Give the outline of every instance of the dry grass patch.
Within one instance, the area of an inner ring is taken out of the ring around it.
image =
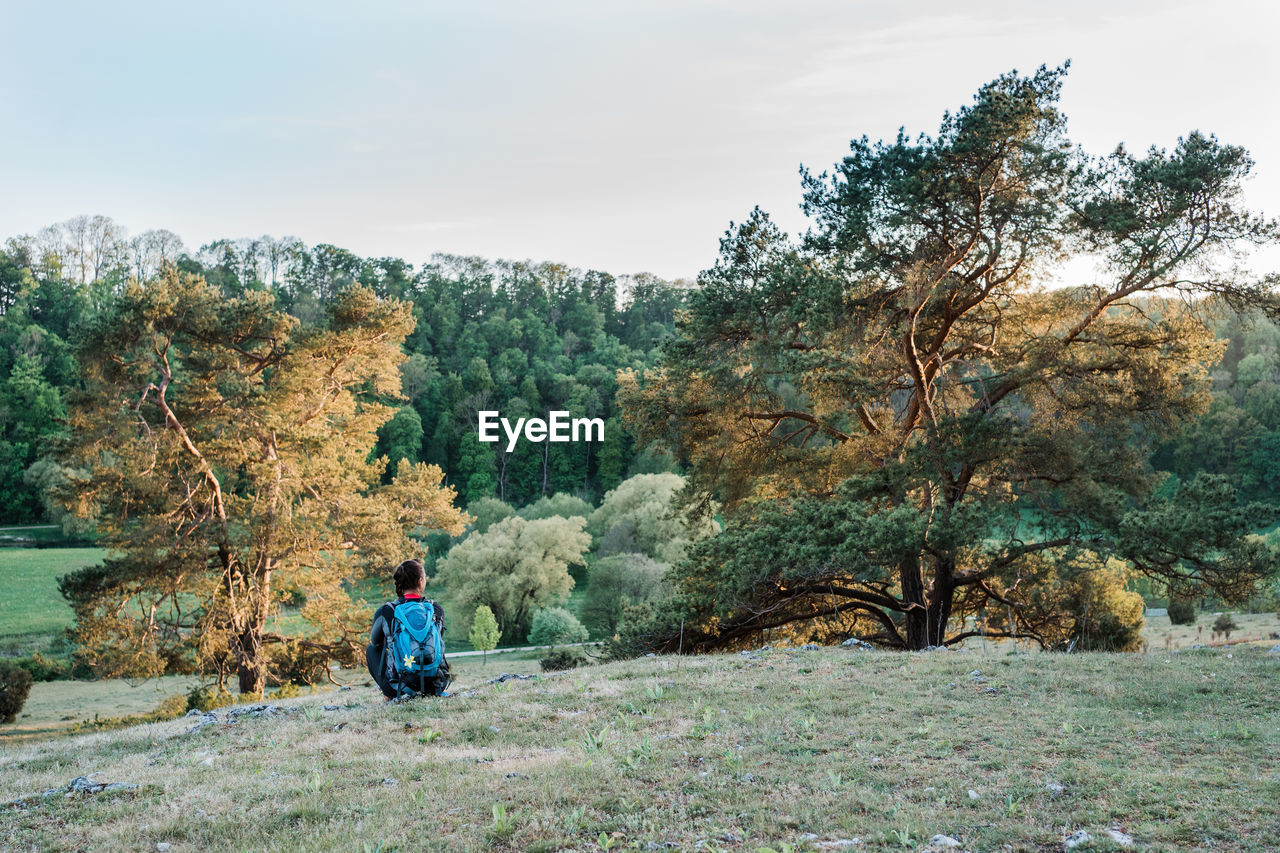
[[[1257,650],[1206,650],[1173,655],[1038,655],[778,650],[749,655],[646,659],[494,686],[468,675],[456,697],[385,706],[370,688],[339,695],[359,706],[323,712],[334,696],[290,699],[294,713],[221,724],[188,735],[191,719],[0,749],[0,801],[29,798],[0,812],[11,849],[148,849],[167,841],[173,851],[229,848],[247,850],[496,850],[703,849],[709,850],[812,849],[823,840],[860,838],[862,850],[917,849],[939,832],[958,838],[967,850],[1053,850],[1071,830],[1121,827],[1145,849],[1265,850],[1280,836],[1280,657]],[[88,774],[141,785],[135,792],[31,800],[30,795]]]

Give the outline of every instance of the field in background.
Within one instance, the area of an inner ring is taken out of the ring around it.
[[[107,552],[96,548],[0,548],[0,629],[0,651],[7,653],[12,646],[14,654],[34,645],[42,647],[73,623],[73,614],[70,606],[59,593],[57,581],[63,574],[100,561]]]
[[[100,561],[108,552],[97,548],[26,548],[0,547],[0,647],[0,655],[20,655],[38,651],[46,653],[60,642],[62,631],[73,624],[73,611],[58,591],[57,581],[63,574]],[[449,648],[458,651],[472,650],[466,636],[473,614],[456,605],[446,589],[429,585],[428,597],[437,597],[445,607],[450,628],[447,638]],[[355,584],[351,592],[353,599],[364,598],[370,605],[370,619],[375,608],[395,594],[390,580],[368,579]],[[283,607],[272,621],[272,628],[283,633],[301,632],[307,627],[295,608]],[[566,607],[576,614],[580,613],[585,587],[579,582],[571,592]],[[20,528],[27,537],[33,528]]]
[[[1123,831],[1143,850],[1268,850],[1280,834],[1280,657],[1255,648],[1205,649],[1173,655],[992,655],[958,652],[907,654],[836,649],[638,660],[494,686],[475,678],[453,698],[386,706],[366,690],[287,700],[296,713],[213,725],[192,733],[190,718],[86,736],[0,746],[0,802],[24,799],[0,812],[13,848],[171,849],[502,850],[700,849],[749,851],[835,849],[821,843],[859,840],[858,851],[918,849],[937,833],[954,837],[965,850],[1049,851],[1080,828],[1096,840],[1076,850],[1118,850],[1106,831]],[[140,789],[71,798],[34,796],[90,773],[99,781],[138,784]],[[431,810],[431,830],[403,818],[406,807]]]

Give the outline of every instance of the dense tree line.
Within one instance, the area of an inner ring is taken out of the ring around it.
[[[73,353],[79,337],[132,280],[153,281],[166,265],[201,276],[228,300],[256,291],[270,291],[275,305],[308,326],[322,323],[336,296],[356,284],[410,303],[415,327],[403,345],[409,357],[400,368],[404,397],[393,417],[379,433],[377,452],[389,457],[388,482],[402,459],[439,465],[465,504],[491,496],[519,506],[561,491],[597,501],[630,473],[667,470],[670,456],[640,455],[620,419],[614,396],[617,371],[652,365],[686,295],[686,287],[643,274],[625,278],[548,263],[495,262],[440,254],[418,268],[399,258],[363,258],[331,244],[308,247],[294,237],[220,240],[190,251],[172,231],[147,231],[133,237],[107,216],[83,216],[4,242],[0,265],[0,523],[22,523],[60,516],[41,496],[62,474],[45,456],[53,436],[65,429],[65,396],[82,382]],[[604,442],[520,444],[513,450],[476,440],[476,412],[496,409],[508,418],[543,417],[555,409],[606,421]]]

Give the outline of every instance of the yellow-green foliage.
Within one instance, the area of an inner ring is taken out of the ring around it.
[[[1139,651],[1142,647],[1142,631],[1145,624],[1145,603],[1140,595],[1125,588],[1127,567],[1121,560],[1102,558],[1092,552],[1085,551],[1068,554],[1049,553],[1024,558],[1018,570],[1026,582],[1027,592],[1017,600],[1022,606],[1015,612],[1015,625],[1021,620],[1033,625],[1047,646],[1059,649],[1071,648],[1083,651]],[[993,630],[1006,630],[1007,609],[994,605],[987,609],[986,627]]]
[[[717,528],[715,522],[707,518],[691,521],[674,512],[674,498],[684,485],[684,479],[675,473],[635,474],[606,495],[601,506],[590,515],[589,529],[599,542],[602,555],[631,552],[642,553],[669,565],[680,561],[689,543],[714,533]]]
[[[473,649],[483,652],[487,652],[495,648],[500,638],[501,634],[492,610],[489,606],[481,604],[476,608],[468,638]]]
[[[452,549],[438,564],[438,579],[465,611],[484,603],[490,608],[501,627],[503,638],[513,642],[522,641],[529,629],[533,613],[541,607],[564,600],[575,585],[567,567],[583,563],[592,538],[585,530],[585,519],[553,517],[531,521],[514,515],[494,524],[484,533],[474,533]]]
[[[400,464],[391,483],[382,483],[386,459],[369,458],[380,428],[394,412],[385,402],[400,397],[401,342],[414,326],[410,305],[356,286],[333,299],[323,323],[307,327],[275,305],[273,293],[250,291],[230,299],[200,278],[168,269],[154,281],[130,284],[86,337],[79,355],[85,389],[70,400],[70,437],[62,461],[76,471],[59,496],[69,512],[94,520],[111,559],[63,579],[62,586],[73,602],[83,657],[101,673],[153,675],[198,667],[223,679],[236,672],[242,692],[261,694],[268,680],[310,680],[322,655],[349,660],[358,644],[351,629],[366,624],[367,613],[353,606],[345,582],[401,560],[416,549],[406,532],[414,528],[461,533],[465,522],[437,466]],[[265,629],[279,601],[278,589],[304,602],[299,613],[310,628],[306,656],[296,648],[271,652],[280,641]]]

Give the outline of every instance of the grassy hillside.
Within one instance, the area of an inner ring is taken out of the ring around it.
[[[27,797],[22,804],[0,807],[0,820],[12,848],[172,849],[321,850],[411,850],[786,849],[837,849],[829,843],[859,839],[858,850],[918,849],[936,834],[950,835],[972,850],[1055,850],[1067,834],[1084,828],[1095,837],[1090,849],[1110,849],[1105,830],[1116,828],[1134,837],[1138,849],[1268,850],[1280,837],[1280,657],[1253,646],[1158,655],[1018,656],[949,652],[910,655],[837,649],[768,651],[747,655],[647,659],[493,686],[476,670],[460,680],[456,697],[386,707],[370,689],[288,701],[288,714],[216,723],[189,734],[193,719],[0,748],[0,803]],[[39,798],[34,795],[90,773],[99,781],[136,783],[138,790]]]

